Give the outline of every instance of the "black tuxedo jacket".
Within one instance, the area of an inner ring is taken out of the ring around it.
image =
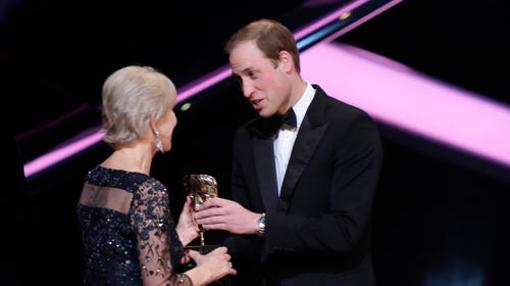
[[[375,124],[365,112],[330,97],[318,86],[314,86],[316,93],[307,111],[295,141],[283,183],[281,193],[278,198],[274,161],[273,140],[278,131],[272,119],[257,118],[243,126],[236,132],[233,155],[232,198],[251,211],[266,213],[266,232],[262,238],[254,235],[232,236],[226,241],[234,260],[234,267],[238,268],[243,285],[374,285],[370,252],[370,215],[381,166],[382,154],[379,137]],[[247,272],[256,274],[247,279]]]

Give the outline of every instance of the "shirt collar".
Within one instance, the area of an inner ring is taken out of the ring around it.
[[[296,115],[297,129],[300,127],[305,115],[307,110],[313,99],[315,94],[315,90],[312,85],[308,82],[306,82],[307,86],[303,95],[293,107],[292,107]]]

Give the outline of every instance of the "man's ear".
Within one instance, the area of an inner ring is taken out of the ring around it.
[[[295,70],[294,63],[292,57],[290,53],[284,50],[283,50],[279,52],[279,63],[284,72],[289,73],[294,70]]]

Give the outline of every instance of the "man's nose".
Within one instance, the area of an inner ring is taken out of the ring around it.
[[[250,98],[250,97],[253,92],[253,86],[247,81],[243,81],[242,88],[243,93],[246,98]]]

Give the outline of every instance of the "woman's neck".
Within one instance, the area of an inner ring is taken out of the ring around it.
[[[149,176],[154,152],[152,146],[148,146],[145,144],[135,144],[128,146],[122,146],[118,148],[100,165],[111,168],[143,173]]]

